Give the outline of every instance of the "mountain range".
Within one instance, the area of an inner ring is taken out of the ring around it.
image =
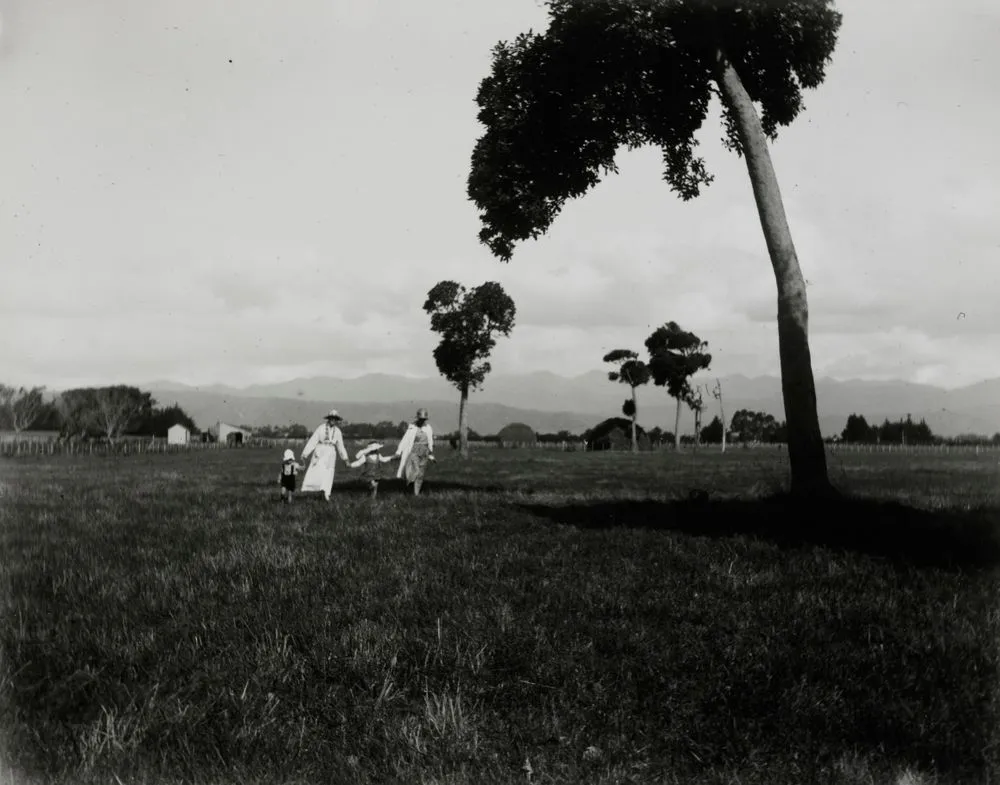
[[[356,378],[314,377],[239,388],[220,384],[195,386],[160,380],[141,385],[162,405],[177,403],[203,428],[220,421],[251,426],[316,423],[333,406],[350,422],[409,421],[419,405],[428,408],[439,433],[457,428],[458,392],[441,377],[419,378],[372,373]],[[839,434],[849,414],[863,414],[871,424],[912,415],[914,420],[925,419],[934,433],[945,437],[966,433],[992,434],[1000,430],[1000,377],[953,390],[902,381],[835,380],[823,377],[816,382],[820,424],[824,435]],[[495,374],[488,377],[482,390],[469,395],[469,426],[481,434],[492,434],[510,422],[523,422],[540,432],[568,431],[579,434],[606,417],[618,416],[629,388],[609,382],[605,372],[593,371],[570,378],[544,371],[524,374]],[[752,377],[735,375],[719,377],[727,420],[738,408],[760,411],[785,419],[780,379],[770,376]],[[640,425],[674,430],[675,402],[660,388],[650,385],[637,390]],[[718,401],[705,389],[703,425],[719,412]],[[681,432],[693,430],[693,414],[685,407],[682,412]],[[715,387],[716,377],[695,377],[692,383]]]

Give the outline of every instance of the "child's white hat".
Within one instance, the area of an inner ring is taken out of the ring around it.
[[[283,456],[283,460],[287,461],[290,460],[294,460],[294,452],[290,449],[285,449]]]

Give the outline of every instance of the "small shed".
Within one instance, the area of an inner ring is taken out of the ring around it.
[[[530,426],[522,423],[511,423],[502,428],[497,435],[497,440],[502,447],[534,447],[537,443],[537,435]]]
[[[173,445],[185,445],[190,443],[191,437],[190,430],[182,424],[178,423],[169,427],[167,431],[167,443]]]
[[[230,445],[240,445],[250,440],[251,433],[248,430],[224,423],[220,421],[217,425],[216,432],[216,438],[219,443]]]

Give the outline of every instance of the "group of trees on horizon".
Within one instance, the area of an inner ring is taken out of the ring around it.
[[[861,444],[881,444],[928,445],[945,443],[958,444],[980,444],[987,443],[1000,444],[1000,432],[995,433],[992,437],[969,433],[947,438],[935,435],[922,417],[919,422],[914,422],[910,413],[895,422],[885,418],[881,425],[869,424],[863,415],[852,414],[848,417],[845,427],[839,436],[839,440],[846,443]]]
[[[165,436],[168,429],[175,424],[185,425],[192,433],[199,433],[196,423],[179,405],[159,407],[150,393],[129,385],[116,385],[70,389],[46,398],[44,387],[20,388],[0,384],[0,427],[17,433],[34,430],[57,431],[64,437],[96,437],[114,441],[124,436]]]
[[[169,428],[176,424],[184,425],[195,435],[201,433],[197,425],[180,405],[159,406],[149,392],[125,385],[71,389],[55,395],[46,396],[44,387],[15,387],[0,383],[0,429],[18,433],[32,431],[57,431],[64,437],[85,437],[115,440],[124,436],[165,437]],[[788,443],[787,425],[769,413],[739,408],[727,424],[717,415],[703,428],[696,419],[693,433],[680,434],[677,426],[670,432],[657,426],[644,431],[650,443],[656,446],[672,442],[676,449],[683,444],[724,444],[724,440],[739,444]],[[840,434],[825,440],[852,444],[923,445],[949,444],[968,445],[1000,444],[1000,432],[991,435],[968,433],[946,438],[935,434],[923,418],[916,422],[909,414],[894,421],[886,417],[880,425],[870,424],[864,416],[852,412]],[[345,439],[398,439],[410,424],[406,421],[394,422],[386,420],[375,423],[345,422],[341,426]],[[287,425],[239,426],[258,437],[280,439],[307,439],[313,430],[308,426],[293,422]],[[535,440],[541,444],[580,442],[586,435],[564,430],[554,433],[535,433]],[[464,447],[467,452],[469,442],[500,442],[499,434],[481,434],[470,428],[465,418]],[[635,370],[638,357],[623,357],[623,371],[631,383],[641,378],[642,372]],[[459,429],[452,432],[439,431],[438,438],[462,448],[463,432]],[[706,345],[693,336],[684,343],[702,349]],[[628,414],[631,397],[622,408],[634,427],[636,421]],[[721,389],[716,389],[712,394],[721,399]]]
[[[691,388],[690,379],[696,372],[709,368],[712,357],[707,351],[708,344],[693,333],[685,331],[675,322],[671,321],[656,329],[644,342],[649,355],[648,362],[640,359],[638,353],[630,349],[615,349],[603,356],[604,362],[617,365],[618,369],[608,373],[608,380],[628,385],[632,395],[623,403],[622,412],[631,422],[631,450],[638,451],[637,432],[636,428],[638,413],[636,389],[652,380],[656,386],[664,387],[668,395],[676,401],[674,432],[675,448],[679,449],[681,443],[680,424],[681,403],[686,403],[695,414],[695,439],[699,437],[701,416],[704,406],[700,387]]]

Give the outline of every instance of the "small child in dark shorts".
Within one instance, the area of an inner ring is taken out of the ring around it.
[[[291,449],[286,449],[283,455],[283,460],[279,479],[281,490],[281,502],[292,503],[293,496],[296,489],[296,479],[298,471],[301,471],[304,467],[295,461],[294,454]]]
[[[371,491],[372,498],[376,498],[379,481],[382,477],[382,464],[388,463],[394,460],[393,456],[385,457],[378,453],[384,445],[373,440],[363,449],[356,454],[356,460],[350,464],[351,468],[363,467],[362,477],[367,483]]]

